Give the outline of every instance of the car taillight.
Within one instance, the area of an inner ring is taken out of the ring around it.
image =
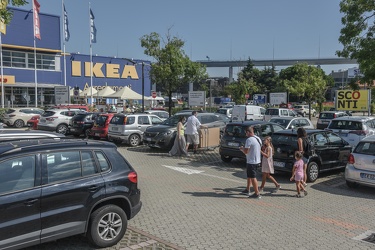
[[[368,133],[368,131],[364,130],[353,130],[348,132],[351,134],[355,134],[361,136],[361,135],[366,136]]]
[[[348,163],[353,164],[355,163],[355,160],[353,155],[351,153],[348,158]]]
[[[133,183],[137,183],[137,173],[135,172],[130,172],[128,175],[128,179]]]
[[[125,122],[122,124],[126,124],[127,122],[127,116],[125,117],[123,122]]]
[[[53,121],[59,117],[49,117],[45,119],[48,121]]]

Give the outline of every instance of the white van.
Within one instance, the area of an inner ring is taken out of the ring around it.
[[[299,115],[294,111],[289,109],[283,108],[267,108],[266,113],[265,111],[264,121],[268,121],[273,117],[296,117]]]
[[[233,107],[232,114],[232,121],[244,121],[259,120],[263,120],[263,119],[266,109],[262,107],[253,105],[236,105]]]

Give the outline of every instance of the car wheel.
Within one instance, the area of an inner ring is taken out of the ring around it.
[[[129,139],[129,144],[134,147],[139,145],[140,143],[140,137],[136,134],[134,134],[130,136]]]
[[[18,119],[18,120],[15,121],[13,125],[13,126],[17,128],[21,128],[24,127],[25,124],[23,120]]]
[[[310,162],[307,167],[307,171],[306,169],[307,175],[307,180],[310,182],[315,182],[317,180],[319,172],[319,165],[315,162]]]
[[[229,162],[234,158],[230,156],[229,156],[221,155],[221,160],[224,162]]]
[[[349,181],[346,181],[347,186],[350,188],[356,188],[360,185],[358,183]]]
[[[66,125],[62,124],[61,124],[57,126],[56,131],[58,133],[65,135],[67,134],[68,128]]]
[[[120,207],[113,205],[107,205],[96,210],[90,217],[90,222],[88,230],[88,238],[91,243],[97,247],[103,248],[112,246],[118,243],[123,237],[127,228],[127,218],[125,213]]]

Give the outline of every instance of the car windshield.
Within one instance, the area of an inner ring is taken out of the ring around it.
[[[278,109],[267,109],[265,113],[267,115],[279,115],[279,113]]]
[[[331,119],[335,118],[335,114],[333,113],[320,113],[319,118],[322,119]]]
[[[185,113],[187,114],[179,114],[172,116],[161,123],[162,125],[173,126],[177,126],[178,121],[181,116],[185,116],[187,118],[192,114],[188,113]]]
[[[375,142],[363,141],[362,140],[357,146],[354,151],[354,153],[356,153],[368,155],[375,155]]]
[[[245,128],[247,127],[240,125],[227,125],[225,129],[225,134],[231,136],[235,137],[246,138]]]
[[[344,120],[345,121],[339,120],[332,120],[329,126],[330,129],[336,129],[353,130],[362,130],[362,123],[360,122]]]
[[[288,145],[293,149],[297,147],[297,136],[293,134],[273,134],[272,137],[272,141],[273,145]]]
[[[276,118],[273,118],[269,121],[275,123],[276,123],[284,127],[287,127],[291,120],[287,119],[283,119],[279,118],[275,119]]]

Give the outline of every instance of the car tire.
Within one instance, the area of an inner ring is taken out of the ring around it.
[[[129,145],[131,145],[133,147],[138,146],[140,144],[140,140],[141,140],[139,135],[135,134],[133,134],[129,137],[128,141]]]
[[[310,182],[315,182],[317,180],[319,173],[319,164],[313,161],[308,164],[306,172],[307,176],[307,181]]]
[[[24,127],[25,124],[23,120],[19,119],[15,121],[13,125],[13,126],[17,128],[21,128]]]
[[[56,131],[56,132],[61,134],[66,135],[68,131],[68,126],[64,124],[61,124],[57,126]]]
[[[221,160],[224,162],[229,162],[234,158],[230,156],[229,156],[221,155]]]
[[[109,247],[114,245],[118,243],[123,237],[126,231],[127,227],[127,217],[124,211],[120,207],[113,205],[107,205],[102,207],[101,207],[92,213],[90,217],[90,221],[87,234],[89,242],[97,247],[102,248]]]
[[[346,180],[346,183],[349,188],[356,188],[360,185],[358,183],[349,181]]]

